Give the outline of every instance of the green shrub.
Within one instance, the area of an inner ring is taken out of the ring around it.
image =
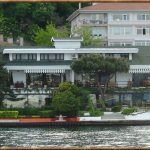
[[[30,116],[35,115],[39,115],[39,112],[42,111],[38,108],[24,108],[22,109],[18,109],[19,113],[19,115],[23,115]]]
[[[112,111],[115,112],[120,112],[121,110],[121,106],[119,105],[117,106],[112,107]]]
[[[72,92],[68,91],[64,91],[66,92],[60,92],[56,94],[53,98],[52,103],[53,108],[56,115],[60,115],[60,114],[70,117],[77,116],[79,108],[79,99],[75,97],[75,96]]]
[[[0,118],[17,118],[18,116],[18,111],[0,111]]]
[[[26,118],[26,116],[24,115],[18,115],[18,118]]]
[[[132,113],[137,111],[137,109],[135,108],[127,108],[123,110],[122,113],[122,114],[126,115],[130,115]]]
[[[89,113],[92,115],[90,116],[97,117],[101,116],[105,113],[103,111],[99,110],[95,110]]]
[[[88,111],[93,112],[94,110],[94,106],[92,101],[93,100],[89,98],[88,101],[88,106],[87,104],[88,110]]]
[[[40,118],[40,116],[38,115],[29,116],[28,114],[28,116],[24,115],[18,115],[18,118]]]
[[[78,114],[80,117],[84,117],[84,113],[90,113],[87,111],[79,111]]]
[[[72,85],[70,82],[61,82],[59,85],[59,91],[63,92],[64,91],[71,89]]]
[[[40,111],[40,117],[43,118],[48,118],[55,117],[54,111],[50,110],[45,110],[47,111]]]

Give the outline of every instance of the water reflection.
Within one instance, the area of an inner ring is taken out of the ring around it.
[[[123,126],[117,127],[119,126],[115,126],[111,127],[82,127],[56,128],[1,128],[0,131],[0,146],[3,147],[56,147],[102,147],[100,146],[109,147],[150,147],[150,126]]]

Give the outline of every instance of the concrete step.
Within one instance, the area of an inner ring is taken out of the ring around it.
[[[125,119],[124,115],[123,115],[119,113],[114,113],[110,114],[105,114],[100,118],[103,120],[104,120],[107,119],[105,120],[110,119],[108,120],[117,119]]]

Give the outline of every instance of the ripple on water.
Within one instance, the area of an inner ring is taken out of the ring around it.
[[[106,147],[150,147],[150,126],[120,126],[115,127],[92,127],[60,128],[1,128],[0,131],[0,147],[54,147]]]

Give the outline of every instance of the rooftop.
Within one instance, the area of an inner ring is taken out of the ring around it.
[[[144,3],[101,3],[94,5],[85,7],[80,9],[81,11],[85,10],[92,11],[150,11],[150,4]]]
[[[81,13],[88,12],[106,11],[108,12],[109,11],[150,11],[150,4],[146,3],[99,3],[97,4],[85,7],[82,8],[77,10],[70,15],[67,19],[69,21],[73,20],[73,19]]]

